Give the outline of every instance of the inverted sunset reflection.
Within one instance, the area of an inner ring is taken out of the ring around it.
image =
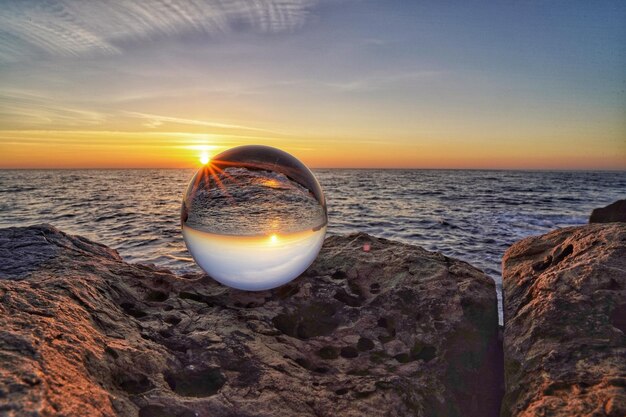
[[[199,231],[183,225],[183,235],[188,248],[196,263],[214,279],[223,284],[234,288],[252,291],[266,290],[285,284],[301,274],[315,259],[322,245],[327,227],[319,229],[285,235],[253,236],[248,237],[213,234]]]
[[[321,187],[307,167],[291,155],[274,148],[263,146],[242,146],[224,152],[208,160],[191,181],[183,200],[181,215],[182,230],[186,245],[197,264],[213,278],[225,285],[244,290],[263,290],[279,286],[297,277],[311,264],[319,252],[325,236],[327,221],[326,205]]]

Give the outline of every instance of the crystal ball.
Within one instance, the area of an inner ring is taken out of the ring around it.
[[[189,184],[183,198],[181,214],[182,233],[186,245],[194,260],[208,275],[222,284],[242,290],[259,291],[277,287],[294,279],[307,269],[317,256],[323,243],[327,226],[327,211],[324,194],[315,176],[304,164],[290,154],[272,147],[252,145],[232,148],[214,157],[198,170]]]

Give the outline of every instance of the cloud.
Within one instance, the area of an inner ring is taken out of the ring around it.
[[[406,85],[420,80],[429,79],[443,75],[447,71],[435,70],[426,70],[422,71],[412,71],[377,75],[338,83],[325,83],[326,86],[342,92],[355,92],[372,91],[387,88],[393,84],[401,84]]]
[[[107,117],[104,113],[97,111],[57,102],[48,96],[27,90],[5,89],[0,89],[0,124],[5,129],[10,126],[37,126],[53,124],[58,124],[67,126],[86,125],[99,125],[105,122]]]
[[[183,118],[157,115],[134,112],[124,112],[131,116],[140,118],[146,121],[142,124],[146,127],[153,128],[159,127],[165,123],[200,126],[223,129],[231,129],[253,131],[277,134],[280,133],[264,129],[248,126],[247,126],[209,121]]]
[[[305,23],[318,0],[207,0],[100,0],[96,1],[74,0],[10,0],[3,3],[0,9],[0,62],[16,61],[43,53],[55,56],[73,56],[85,53],[117,54],[122,52],[124,41],[152,39],[188,33],[220,34],[243,30],[248,30],[263,33],[275,33],[297,29]]]
[[[54,126],[54,129],[65,129],[69,127],[86,126],[101,128],[110,127],[112,123],[136,129],[141,128],[157,129],[162,132],[172,127],[189,126],[195,126],[222,133],[229,131],[237,132],[237,136],[259,135],[260,134],[276,136],[285,135],[280,132],[244,124],[229,123],[212,120],[195,119],[115,109],[105,105],[87,105],[83,102],[74,100],[60,100],[53,95],[28,89],[8,88],[0,88],[0,131],[16,129],[37,129],[43,126]]]

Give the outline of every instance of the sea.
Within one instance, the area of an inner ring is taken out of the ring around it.
[[[421,246],[429,250],[464,260],[483,270],[495,280],[500,298],[501,290],[501,258],[510,245],[527,236],[543,234],[557,228],[586,224],[593,208],[605,206],[618,199],[626,198],[626,172],[463,170],[319,169],[314,172],[324,191],[328,208],[328,235],[360,232]],[[181,274],[199,271],[183,242],[180,217],[182,196],[195,170],[144,169],[140,170],[0,170],[0,227],[19,226],[47,223],[72,234],[79,234],[114,248],[129,262],[153,264]]]

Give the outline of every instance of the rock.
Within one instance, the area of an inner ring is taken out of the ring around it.
[[[360,234],[328,237],[316,262],[300,278],[275,290],[251,293],[228,289],[203,276],[182,278],[165,270],[123,262],[115,251],[79,237],[67,235],[49,226],[0,229],[0,414],[10,416],[138,416],[143,417],[238,416],[497,416],[499,407],[501,358],[497,342],[497,307],[494,281],[468,264],[412,246]]]
[[[542,236],[527,238],[513,245],[506,253],[503,260],[504,340],[506,394],[503,401],[503,416],[527,417],[534,416],[598,416],[623,417],[626,413],[626,224],[615,223],[604,225],[599,224],[561,229]]]
[[[626,222],[626,200],[619,200],[605,207],[601,208],[597,208],[593,210],[588,223],[599,223],[622,222]]]

